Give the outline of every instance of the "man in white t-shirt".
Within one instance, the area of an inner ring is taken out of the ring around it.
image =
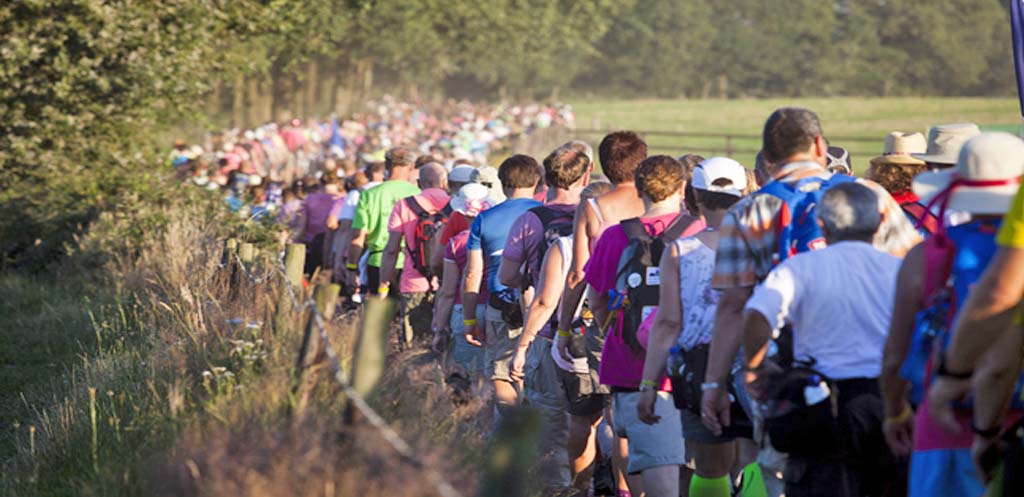
[[[755,290],[745,306],[743,339],[744,363],[748,370],[748,389],[755,398],[764,401],[765,384],[777,380],[763,361],[772,332],[788,325],[793,327],[794,359],[815,361],[812,367],[835,381],[839,392],[838,429],[842,436],[836,437],[825,454],[791,453],[786,469],[786,495],[792,497],[808,495],[840,495],[835,486],[841,481],[849,485],[847,495],[877,495],[880,487],[901,477],[900,465],[890,458],[882,433],[883,411],[877,380],[881,370],[882,353],[890,322],[896,281],[901,259],[873,248],[872,242],[882,219],[876,194],[866,186],[851,182],[830,187],[815,210],[828,245],[825,249],[798,254],[777,266]]]

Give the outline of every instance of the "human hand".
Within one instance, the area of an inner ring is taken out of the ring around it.
[[[574,357],[570,354],[569,349],[569,342],[571,337],[556,336],[554,345],[558,354],[568,363],[573,363]]]
[[[474,324],[470,325],[465,325],[465,337],[468,343],[478,347],[482,347],[484,342],[484,335],[482,331],[478,325]]]
[[[929,415],[946,431],[953,434],[959,433],[961,429],[953,410],[953,402],[966,396],[970,389],[970,381],[966,379],[957,379],[944,376],[936,376],[928,392]]]
[[[883,424],[883,432],[887,443],[893,455],[900,457],[907,457],[911,454],[914,445],[913,441],[914,425],[914,413],[909,405],[904,404],[902,413],[894,417],[887,418]]]
[[[518,347],[510,364],[510,376],[514,381],[519,382],[523,381],[525,376],[524,371],[527,352],[528,348]]]
[[[1005,444],[1000,437],[987,438],[980,435],[975,435],[971,449],[971,456],[977,471],[981,476],[983,481],[987,483],[995,476],[994,474],[999,465],[1002,460],[1006,448]]]
[[[720,436],[724,427],[731,426],[731,412],[730,414],[731,402],[728,392],[724,388],[720,388],[708,389],[703,392],[701,404],[701,416],[703,424],[715,435]]]
[[[657,393],[654,389],[649,389],[640,393],[639,399],[637,403],[637,415],[641,422],[651,425],[656,424],[660,421],[661,418],[655,414],[655,405]]]
[[[751,398],[760,402],[764,402],[768,396],[767,387],[771,378],[782,371],[781,367],[772,362],[765,360],[759,367],[754,370],[748,370],[744,372],[744,382],[747,390]]]

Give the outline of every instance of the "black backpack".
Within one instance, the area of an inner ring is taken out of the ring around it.
[[[405,197],[404,201],[417,217],[417,222],[414,239],[405,241],[411,257],[409,258],[416,269],[422,275],[429,279],[436,275],[430,268],[430,242],[436,233],[440,232],[447,222],[452,212],[450,205],[446,205],[439,212],[431,213],[426,210],[412,197]]]
[[[619,260],[615,289],[618,295],[626,297],[622,300],[623,340],[636,352],[641,352],[642,348],[636,337],[636,333],[644,319],[657,308],[659,299],[660,277],[659,269],[661,256],[666,245],[679,238],[698,218],[685,214],[680,214],[658,237],[652,236],[638,218],[623,220],[621,226],[630,241]]]
[[[539,206],[528,210],[539,218],[544,234],[544,239],[539,248],[540,251],[538,260],[543,261],[545,255],[550,246],[554,244],[558,238],[565,236],[571,236],[573,232],[574,213],[556,210],[546,206]],[[540,275],[533,275],[528,271],[524,280],[524,284],[523,289],[533,286],[536,280],[540,278]]]

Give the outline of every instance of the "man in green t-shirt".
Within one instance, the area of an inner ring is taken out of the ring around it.
[[[402,148],[393,148],[385,155],[385,166],[388,180],[381,184],[364,192],[360,196],[352,223],[354,234],[350,244],[346,268],[346,281],[351,285],[359,284],[357,264],[365,249],[368,255],[365,287],[370,295],[379,295],[382,255],[388,240],[388,220],[394,206],[400,199],[421,193],[420,189],[413,184],[416,156],[413,151]],[[390,284],[397,288],[403,265],[404,257],[400,254]]]

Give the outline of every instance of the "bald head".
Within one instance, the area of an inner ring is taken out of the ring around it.
[[[435,162],[424,164],[419,170],[419,175],[418,184],[421,189],[436,188],[447,189],[447,172],[443,166]]]

